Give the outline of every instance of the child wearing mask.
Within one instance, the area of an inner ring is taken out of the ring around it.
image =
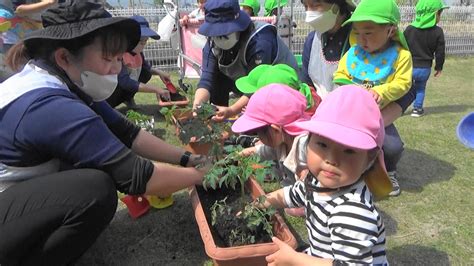
[[[357,39],[357,44],[351,47],[339,62],[338,68],[334,75],[334,83],[339,84],[357,84],[364,87],[370,92],[382,111],[382,115],[384,119],[386,136],[383,149],[386,163],[386,167],[393,184],[392,196],[400,195],[400,189],[396,172],[396,166],[401,157],[403,150],[403,143],[393,122],[410,103],[412,99],[411,94],[406,94],[410,90],[412,78],[412,65],[411,56],[405,39],[402,32],[397,29],[400,18],[399,8],[393,0],[362,0],[355,10],[350,19],[342,25],[352,22],[352,27]]]
[[[158,98],[160,97],[165,100],[170,100],[170,95],[169,91],[148,83],[153,75],[158,75],[164,83],[171,81],[169,74],[166,73],[160,70],[154,69],[146,62],[143,52],[143,50],[149,38],[159,40],[160,36],[150,28],[147,20],[141,16],[136,15],[131,17],[140,24],[141,32],[141,37],[139,42],[132,52],[123,53],[123,65],[121,71],[118,76],[118,84],[116,89],[112,95],[106,101],[113,107],[115,107],[121,103],[125,103],[130,108],[136,108],[134,97],[137,92],[154,93]]]
[[[444,9],[449,8],[440,0],[419,0],[416,6],[416,16],[413,22],[405,29],[404,34],[408,42],[413,59],[413,84],[412,89],[416,95],[411,116],[418,117],[424,115],[423,103],[425,96],[426,85],[430,75],[433,58],[437,61],[434,68],[435,72],[434,77],[440,77],[445,59],[445,41],[443,29],[436,24],[440,21],[441,14]]]
[[[372,194],[364,180],[365,176],[383,165],[376,163],[382,146],[384,135],[383,121],[378,107],[369,92],[358,86],[348,85],[337,88],[325,98],[310,121],[298,122],[294,124],[303,130],[310,131],[305,150],[309,172],[304,180],[298,180],[295,184],[267,194],[262,208],[273,206],[278,208],[304,206],[306,210],[306,222],[310,246],[305,253],[299,253],[275,237],[272,239],[280,249],[266,258],[269,265],[346,265],[354,263],[368,265],[388,265],[385,253],[385,230],[382,218],[374,204]]]

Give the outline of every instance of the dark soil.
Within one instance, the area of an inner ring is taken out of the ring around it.
[[[170,93],[170,101],[182,101],[186,99],[185,97],[177,93]],[[167,100],[166,100],[161,97],[161,99],[163,102],[167,102]]]
[[[248,231],[245,221],[236,214],[244,209],[244,204],[253,201],[252,197],[247,192],[242,198],[240,194],[240,184],[237,184],[236,189],[234,190],[230,188],[223,188],[215,190],[210,189],[206,191],[201,186],[196,189],[201,202],[201,204],[210,227],[215,243],[219,247],[229,247],[249,244],[231,238],[231,231],[239,227],[244,232],[250,232]],[[212,219],[211,214],[211,206],[217,201],[222,200],[227,197],[226,203],[230,210],[230,215],[221,215],[217,216],[216,223],[213,227],[211,224]],[[266,233],[263,229],[257,231],[255,235],[255,243],[264,243],[271,242],[271,236]]]

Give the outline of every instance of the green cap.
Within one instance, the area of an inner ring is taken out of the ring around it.
[[[411,24],[415,28],[423,29],[432,27],[436,25],[436,13],[440,10],[450,7],[446,5],[442,0],[419,0],[416,6],[416,14],[415,18]]]
[[[266,0],[264,4],[265,10],[265,16],[270,16],[272,11],[276,8],[281,7],[287,6],[288,0]],[[278,5],[279,4],[281,5]]]
[[[267,85],[276,83],[279,84],[284,84],[292,88],[301,92],[305,97],[307,101],[307,108],[311,108],[313,106],[314,102],[310,87],[306,84],[299,81],[298,75],[295,69],[285,64],[270,65],[266,64],[262,64],[253,69],[248,75],[237,79],[235,83],[238,90],[246,94],[252,94],[261,88]]]
[[[349,23],[354,22],[370,21],[379,24],[389,24],[398,25],[400,21],[400,12],[398,6],[394,0],[362,0],[356,8],[350,18],[343,23],[343,26]],[[408,45],[402,31],[398,30],[394,40],[398,41],[405,49],[408,49]]]
[[[254,16],[258,16],[258,14],[260,10],[260,4],[258,0],[244,0],[241,4],[240,2],[240,6],[245,6],[250,7],[253,11]]]

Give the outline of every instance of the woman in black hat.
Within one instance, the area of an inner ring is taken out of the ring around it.
[[[117,200],[116,190],[132,195],[141,194],[167,196],[176,191],[194,184],[199,184],[207,167],[199,169],[192,167],[204,161],[202,157],[190,154],[161,140],[133,125],[104,101],[114,90],[122,63],[121,56],[127,50],[134,49],[140,38],[140,26],[135,20],[123,18],[113,18],[98,4],[87,1],[70,1],[43,14],[44,29],[32,33],[21,43],[11,49],[10,62],[29,61],[19,73],[0,84],[0,264],[62,265],[71,263],[81,256],[110,222],[116,210]],[[165,162],[169,164],[158,164],[150,160]],[[184,167],[170,166],[177,163]]]

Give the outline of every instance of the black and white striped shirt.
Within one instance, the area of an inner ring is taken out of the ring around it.
[[[292,186],[288,186],[284,188],[286,204],[290,207],[297,207],[306,206],[306,224],[308,232],[310,247],[307,251],[309,255],[322,258],[326,258],[338,260],[353,264],[387,264],[385,249],[385,229],[382,219],[373,203],[372,195],[363,180],[341,191],[338,191],[329,196],[320,194],[316,192],[307,192],[304,181],[298,181]],[[318,187],[317,180],[314,179],[308,184],[313,187]]]

